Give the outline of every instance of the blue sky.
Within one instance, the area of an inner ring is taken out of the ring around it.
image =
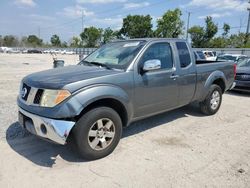
[[[248,14],[247,10],[248,4],[248,0],[144,0],[73,0],[1,0],[0,5],[0,35],[13,34],[19,36],[19,37],[31,34],[38,34],[40,29],[40,37],[48,42],[52,34],[57,34],[64,40],[68,42],[72,36],[78,36],[81,31],[82,25],[81,17],[83,11],[84,19],[84,27],[93,26],[104,28],[109,27],[115,29],[119,29],[122,24],[122,18],[129,14],[150,14],[153,18],[154,28],[157,19],[161,17],[168,9],[180,8],[183,13],[182,19],[186,22],[187,20],[187,12],[192,12],[190,21],[190,25],[204,25],[204,17],[209,15],[212,16],[220,29],[225,21],[233,27],[230,33],[235,33],[240,31],[245,32],[247,23]]]

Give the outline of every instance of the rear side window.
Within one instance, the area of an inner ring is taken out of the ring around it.
[[[190,53],[188,49],[187,44],[184,42],[176,42],[177,50],[178,50],[179,58],[181,66],[181,68],[184,68],[190,65],[191,63],[191,58]]]
[[[152,44],[145,52],[142,57],[140,61],[142,64],[149,60],[157,59],[161,61],[161,69],[169,69],[173,68],[173,61],[171,47],[169,43],[154,43],[156,44]]]

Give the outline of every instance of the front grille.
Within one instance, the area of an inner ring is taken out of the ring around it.
[[[19,97],[25,104],[30,105],[39,105],[44,91],[43,89],[40,89],[28,86],[28,85],[24,83],[21,85],[21,89],[20,92]]]
[[[22,88],[20,93],[20,97],[25,101],[27,101],[31,88],[31,87],[24,83],[23,82]]]
[[[41,99],[44,91],[43,89],[38,89],[33,102],[35,104],[40,104]]]

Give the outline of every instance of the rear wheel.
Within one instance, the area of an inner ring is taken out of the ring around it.
[[[102,158],[112,153],[118,144],[122,134],[122,123],[120,117],[117,112],[110,108],[106,107],[100,107],[91,110],[82,116],[78,121],[74,130],[74,135],[78,151],[82,157],[88,160],[93,160],[97,159]]]
[[[220,108],[222,100],[222,89],[217,85],[212,85],[210,88],[209,92],[205,100],[200,103],[200,107],[202,112],[207,115],[213,115],[217,113]]]

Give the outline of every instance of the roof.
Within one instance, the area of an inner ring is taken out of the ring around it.
[[[136,38],[132,39],[118,40],[116,41],[144,41],[148,42],[157,41],[162,41],[160,40],[164,41],[168,40],[169,41],[179,41],[186,42],[186,41],[185,39],[171,38]]]

